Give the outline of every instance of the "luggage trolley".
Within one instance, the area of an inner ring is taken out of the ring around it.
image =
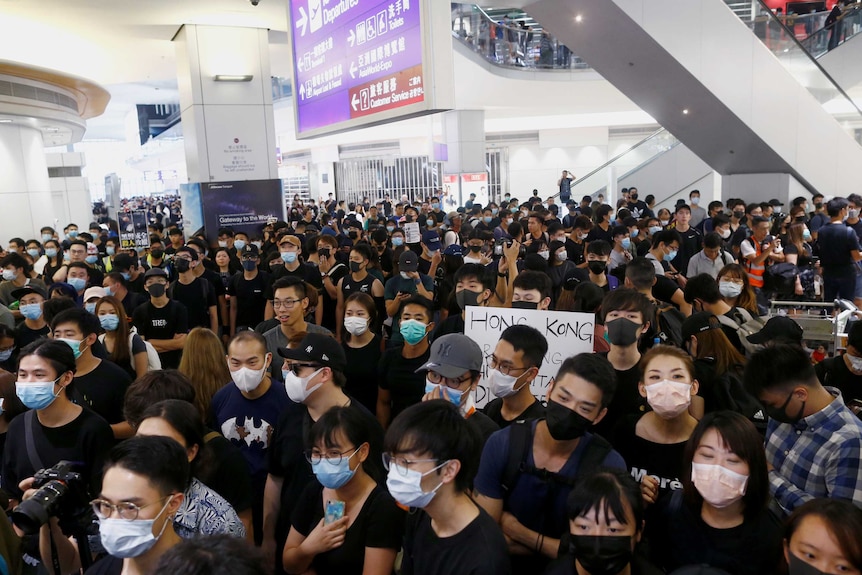
[[[803,330],[803,340],[820,343],[826,346],[827,350],[835,354],[846,348],[846,342],[848,326],[848,320],[853,317],[862,315],[851,301],[845,300],[836,300],[830,303],[825,302],[775,301],[770,302],[768,317],[779,316],[786,316],[797,322]]]

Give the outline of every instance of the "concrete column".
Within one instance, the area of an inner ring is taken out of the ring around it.
[[[178,82],[188,176],[191,182],[211,182],[276,179],[278,175],[275,150],[276,143],[272,104],[268,33],[267,29],[184,25],[174,38],[178,64]]]
[[[485,147],[484,110],[455,110],[443,113],[443,136],[448,149],[448,159],[445,166],[445,171],[450,174],[461,173],[477,173],[485,171]]]
[[[7,208],[0,211],[0,227],[3,231],[3,242],[12,237],[21,237],[26,240],[38,236],[39,228],[46,225],[54,226],[57,216],[50,184],[42,134],[40,130],[20,124],[10,124],[0,123],[0,167],[0,204]],[[88,225],[88,221],[79,223],[82,227]],[[58,201],[62,202],[64,198],[59,196]]]

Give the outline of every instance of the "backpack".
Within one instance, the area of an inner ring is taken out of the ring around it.
[[[780,262],[767,267],[764,274],[764,289],[768,292],[775,292],[781,296],[791,296],[795,294],[796,284],[796,278],[799,273],[798,267],[794,264],[784,262]]]
[[[758,332],[765,326],[765,322],[761,318],[752,316],[745,308],[735,307],[734,312],[742,321],[736,321],[722,314],[716,316],[721,324],[734,329],[744,348],[746,357],[750,357],[758,348],[758,346],[748,341],[747,337]]]
[[[147,372],[161,370],[162,368],[160,357],[152,344],[146,340],[142,340],[145,346],[147,355]],[[136,330],[133,326],[130,331],[129,340],[130,357],[133,357],[132,352],[132,346],[134,338],[137,334]],[[98,337],[100,342],[104,343],[105,338],[105,334],[102,334]]]
[[[658,338],[661,344],[682,347],[683,340],[682,333],[682,325],[686,318],[677,308],[670,304],[659,301],[656,307],[653,335],[653,339]],[[652,342],[648,342],[651,348]]]
[[[735,374],[729,373],[717,374],[718,378],[714,381],[710,393],[718,410],[729,410],[741,414],[751,421],[761,433],[765,433],[767,422],[767,418],[762,404],[744,388],[742,381]]]
[[[510,434],[509,457],[505,466],[501,484],[505,491],[510,494],[516,486],[521,474],[533,475],[558,487],[563,486],[571,488],[577,481],[578,477],[571,478],[526,464],[532,445],[532,420],[518,420],[510,425]],[[612,450],[611,444],[600,436],[593,434],[580,460],[578,474],[590,473],[601,467],[606,457]],[[555,495],[555,489],[550,489],[548,501],[553,501]]]

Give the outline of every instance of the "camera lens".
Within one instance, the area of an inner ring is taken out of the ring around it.
[[[24,501],[15,508],[12,513],[12,522],[27,534],[37,534],[40,527],[48,522],[49,518],[56,515],[59,500],[68,492],[67,486],[58,481],[49,481],[30,498]]]

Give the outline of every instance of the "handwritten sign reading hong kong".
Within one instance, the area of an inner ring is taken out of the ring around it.
[[[486,356],[492,353],[503,331],[513,325],[528,325],[538,330],[548,341],[548,351],[540,368],[539,374],[531,385],[532,392],[540,401],[545,401],[548,387],[562,363],[566,358],[582,353],[591,353],[593,349],[593,341],[595,326],[595,315],[590,313],[530,310],[468,306],[466,310],[465,325],[465,334],[476,342]],[[488,366],[485,361],[482,377],[476,392],[476,404],[479,408],[494,399],[486,383]]]

